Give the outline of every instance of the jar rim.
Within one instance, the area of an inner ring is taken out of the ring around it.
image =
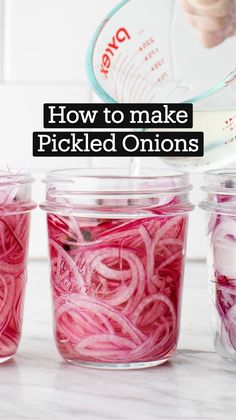
[[[217,169],[209,171],[208,171],[204,174],[204,178],[205,184],[201,189],[206,192],[211,192],[217,194],[232,195],[236,195],[236,169],[232,168],[228,168],[226,169]]]
[[[102,212],[108,217],[117,213],[124,215],[125,210],[128,218],[132,214],[138,215],[150,213],[155,203],[169,203],[166,207],[166,211],[175,213],[185,213],[193,209],[193,207],[188,198],[188,193],[192,187],[189,182],[189,175],[184,172],[165,169],[150,168],[146,170],[142,168],[139,176],[129,176],[129,169],[119,168],[97,168],[87,169],[74,168],[70,169],[62,169],[50,171],[43,181],[46,185],[46,201],[41,204],[41,208],[49,212],[74,213],[82,215],[94,214],[98,214]],[[180,204],[175,201],[172,197],[180,197]]]
[[[220,214],[229,215],[236,215],[236,168],[227,168],[225,169],[217,169],[209,171],[204,174],[205,185],[200,188],[207,194],[206,199],[199,203],[199,207],[207,211]],[[218,197],[221,196],[221,199]]]
[[[149,182],[149,185],[145,184],[145,191],[150,193],[154,191],[167,193],[185,189],[189,190],[191,187],[189,180],[189,174],[178,170],[160,169],[156,168],[142,169],[139,175],[129,176],[129,168],[71,168],[67,169],[59,169],[50,171],[43,180],[44,183],[48,185],[61,183],[75,186],[76,192],[81,193],[111,192],[110,188],[113,181],[120,180],[120,185],[116,185],[116,193],[129,192],[142,193],[144,189],[144,183],[145,181]]]
[[[9,168],[5,169],[0,168],[0,186],[16,185],[29,183],[33,183],[35,180],[29,171],[26,170],[12,169]]]
[[[31,193],[31,186],[30,184],[34,182],[34,179],[29,171],[24,169],[16,169],[5,167],[7,168],[0,168],[0,216],[12,215],[29,212],[36,207],[36,203],[32,200]]]

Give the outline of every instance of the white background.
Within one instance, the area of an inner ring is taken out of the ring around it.
[[[1,25],[0,38],[0,124],[1,134],[0,139],[1,165],[25,166],[31,169],[37,179],[34,189],[34,197],[37,202],[43,199],[44,186],[39,182],[47,170],[58,167],[86,166],[103,165],[104,159],[72,158],[32,158],[31,154],[32,146],[32,132],[43,129],[43,102],[96,102],[97,98],[91,90],[86,76],[85,65],[86,50],[90,39],[96,27],[111,8],[119,2],[115,0],[0,0],[0,21]],[[198,208],[191,217],[188,254],[189,258],[199,259],[205,257],[205,245],[203,215]],[[47,254],[45,214],[38,209],[33,214],[30,250],[30,257],[44,258]],[[201,197],[199,187],[202,182],[200,175],[195,175],[191,178],[194,185],[192,200],[196,205]],[[120,166],[129,165],[126,159],[108,158],[111,166]],[[195,36],[194,30],[189,28],[191,36]],[[143,0],[147,6],[149,0]],[[229,48],[229,54],[233,52]]]

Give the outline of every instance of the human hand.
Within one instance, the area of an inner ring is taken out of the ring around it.
[[[230,37],[236,35],[236,0],[181,0],[188,20],[193,26],[197,28],[202,43],[205,47],[210,48],[214,47],[220,44]]]

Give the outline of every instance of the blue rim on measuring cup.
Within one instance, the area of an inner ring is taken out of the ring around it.
[[[102,87],[98,81],[95,74],[94,69],[93,62],[93,58],[95,46],[99,35],[106,24],[124,5],[130,1],[131,0],[122,0],[118,5],[113,8],[98,27],[93,36],[88,47],[87,53],[86,64],[88,78],[97,95],[106,103],[117,103],[117,101],[109,95],[106,92]]]
[[[94,69],[93,62],[94,50],[99,36],[102,30],[108,21],[126,4],[133,0],[123,0],[116,6],[115,6],[98,27],[93,36],[88,47],[86,62],[87,73],[89,81],[96,93],[104,103],[117,103],[117,101],[112,97],[104,90],[99,82],[96,77]],[[196,103],[209,97],[210,96],[215,94],[223,89],[236,78],[236,67],[224,80],[218,83],[212,87],[204,91],[199,94],[184,101],[184,103]]]

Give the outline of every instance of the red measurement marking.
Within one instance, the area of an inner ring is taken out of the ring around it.
[[[226,145],[235,141],[236,141],[236,136],[233,137],[229,140],[225,142]]]
[[[155,41],[151,36],[150,38],[143,42],[144,43],[140,46],[139,50],[142,51],[144,50],[154,43],[155,43]]]
[[[225,121],[225,126],[223,127],[223,131],[234,131],[232,130],[236,129],[236,123],[235,125],[236,115],[233,116],[229,118]]]
[[[168,78],[168,76],[167,72],[163,72],[158,78],[157,80],[157,84],[160,83]]]
[[[145,56],[145,60],[147,61],[154,58],[159,52],[159,50],[160,49],[156,48],[152,50]]]
[[[156,63],[155,62],[151,68],[152,71],[154,71],[158,69],[162,66],[164,65],[164,59],[162,59],[158,60]]]

